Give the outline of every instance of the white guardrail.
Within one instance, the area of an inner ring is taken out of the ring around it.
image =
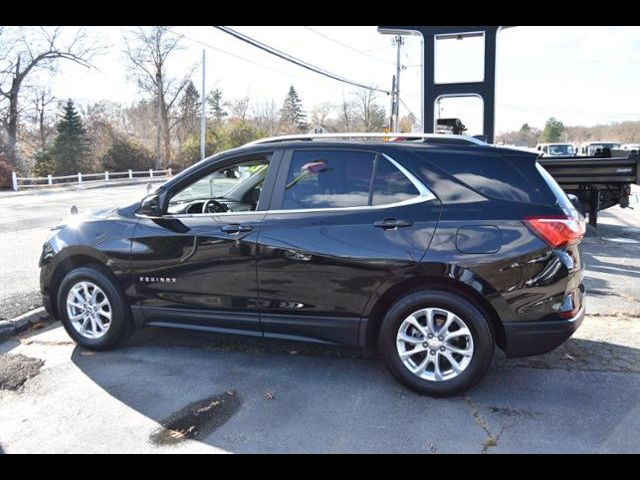
[[[153,169],[138,171],[130,170],[122,172],[109,172],[85,174],[79,172],[75,175],[38,177],[18,177],[15,171],[12,174],[12,187],[14,191],[18,191],[22,188],[44,188],[58,185],[77,184],[104,182],[112,182],[138,180],[147,180],[150,178],[164,178],[172,176],[172,168],[161,170],[153,170]]]

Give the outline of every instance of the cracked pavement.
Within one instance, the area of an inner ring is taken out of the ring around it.
[[[587,268],[588,316],[573,338],[552,353],[535,357],[508,360],[499,352],[485,380],[464,395],[447,399],[434,399],[414,394],[395,381],[378,360],[363,358],[357,350],[152,328],[141,331],[116,351],[94,353],[76,347],[57,322],[0,344],[0,356],[18,355],[45,362],[14,391],[0,390],[0,444],[5,453],[42,452],[182,452],[205,453],[283,452],[498,453],[576,453],[599,452],[636,453],[640,452],[640,281],[640,211],[615,208],[600,213],[600,228],[585,239],[583,251]],[[157,442],[159,433],[171,441]]]

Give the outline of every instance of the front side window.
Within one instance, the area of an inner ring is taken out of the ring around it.
[[[183,214],[213,213],[256,210],[268,167],[268,158],[239,162],[239,163],[221,168],[212,172],[205,174],[173,195],[169,201],[168,214]]]
[[[282,208],[287,210],[294,209],[313,209],[378,206],[391,204],[409,200],[420,195],[418,189],[399,169],[383,156],[370,152],[344,151],[297,151],[292,158],[285,186]]]

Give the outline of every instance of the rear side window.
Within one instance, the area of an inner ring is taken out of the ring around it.
[[[408,178],[389,161],[373,152],[304,150],[295,152],[292,159],[286,181],[282,209],[308,209],[377,206],[401,202],[421,194]]]
[[[456,159],[445,162],[438,162],[438,166],[474,190],[485,196],[504,200],[527,203],[531,201],[530,195],[531,185],[518,169],[514,166],[512,162],[498,157],[483,157],[466,160]]]
[[[543,166],[536,162],[536,167],[538,171],[544,179],[547,184],[554,195],[556,199],[559,206],[565,210],[573,211],[575,208],[573,204],[566,194],[561,188],[552,176],[548,172]]]
[[[341,151],[298,151],[293,156],[286,183],[283,204],[283,209],[306,209],[352,207],[364,206],[368,205],[375,155],[374,153]]]
[[[371,205],[385,205],[405,201],[419,195],[419,191],[407,177],[390,162],[386,158],[379,156],[377,160],[372,192],[372,200]]]

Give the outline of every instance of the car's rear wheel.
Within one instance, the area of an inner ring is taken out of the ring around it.
[[[413,390],[432,396],[448,396],[463,392],[478,382],[485,374],[492,361],[495,343],[488,320],[483,312],[463,297],[449,291],[421,290],[410,293],[391,306],[382,323],[379,339],[382,355],[391,373]]]
[[[57,303],[59,315],[65,329],[75,342],[88,349],[103,350],[111,348],[124,339],[131,332],[131,313],[124,296],[119,287],[109,273],[98,267],[88,266],[75,269],[68,273],[62,281],[58,292]]]

